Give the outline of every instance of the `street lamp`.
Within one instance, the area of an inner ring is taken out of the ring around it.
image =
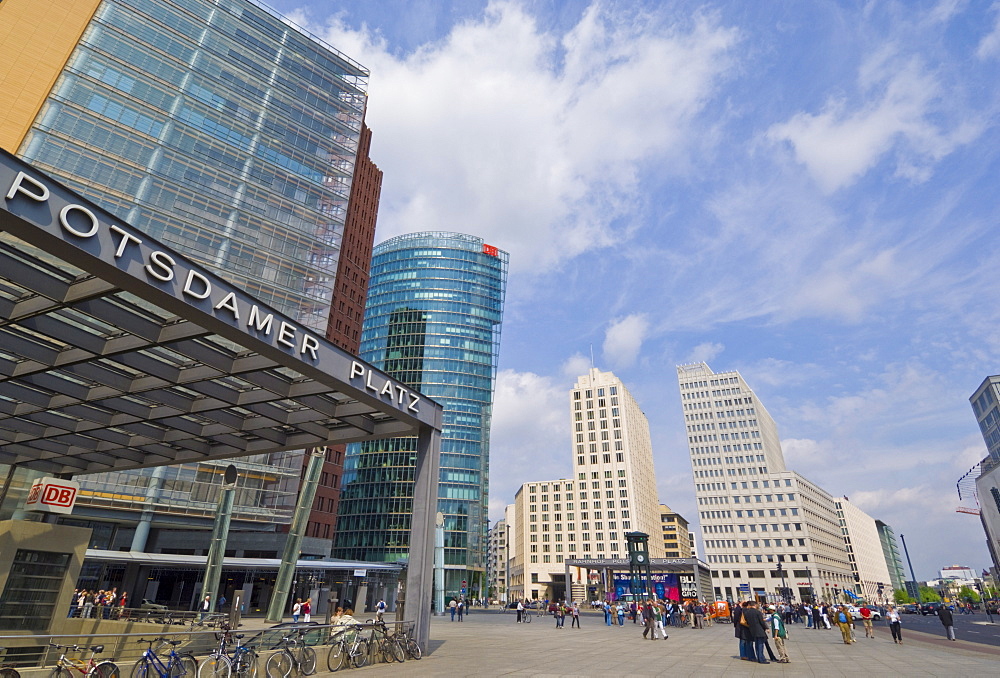
[[[783,566],[783,563],[779,561],[776,568],[782,582],[781,595],[782,600],[787,604],[789,603],[785,581],[785,574]]]

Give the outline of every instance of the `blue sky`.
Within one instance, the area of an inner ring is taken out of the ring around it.
[[[1000,372],[996,272],[1000,263],[997,177],[1000,173],[1000,2],[929,2],[484,2],[272,0],[273,6],[371,69],[368,121],[373,130],[372,157],[385,173],[377,239],[420,229],[473,233],[512,253],[492,442],[491,515],[496,519],[521,482],[563,477],[570,472],[568,390],[591,361],[623,378],[650,418],[661,499],[693,521],[697,517],[674,366],[704,359],[717,371],[739,369],[778,423],[788,466],[904,533],[919,579],[932,578],[946,564],[989,565],[979,520],[957,512],[956,480],[986,453],[967,399],[987,375]]]

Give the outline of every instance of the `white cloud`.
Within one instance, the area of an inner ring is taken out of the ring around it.
[[[978,45],[976,53],[979,58],[984,60],[990,58],[1000,55],[1000,4],[994,4],[993,8],[994,14],[994,22],[991,31],[981,39]]]
[[[546,271],[585,251],[619,244],[630,235],[629,219],[641,204],[637,178],[640,164],[656,157],[663,168],[678,165],[664,159],[682,155],[694,137],[694,119],[714,94],[721,76],[729,65],[736,32],[720,27],[712,16],[698,16],[682,28],[657,15],[593,4],[574,28],[563,35],[543,32],[525,8],[514,2],[492,2],[481,19],[456,24],[446,38],[400,58],[370,30],[351,31],[335,17],[315,31],[371,69],[368,125],[374,129],[372,157],[385,173],[379,219],[379,237],[417,230],[453,230],[478,234],[511,253],[511,269],[523,275]]]
[[[971,141],[978,133],[978,125],[958,124],[949,129],[933,121],[942,107],[941,98],[946,94],[937,79],[918,58],[898,58],[887,48],[875,54],[862,66],[858,84],[861,90],[855,102],[843,96],[831,97],[822,112],[814,114],[799,112],[786,122],[772,126],[766,136],[773,141],[791,143],[797,161],[806,166],[816,182],[828,193],[852,184],[894,150],[898,156],[896,174],[917,182],[928,179],[931,163],[947,155],[957,146]]]
[[[614,367],[624,368],[633,365],[638,358],[643,342],[646,338],[650,325],[648,317],[644,314],[634,314],[614,320],[606,331],[603,347],[603,358]]]
[[[717,356],[723,352],[725,348],[723,344],[715,342],[704,342],[694,347],[684,362],[688,364],[703,362],[709,363]]]
[[[529,372],[502,370],[498,374],[495,392],[490,447],[490,492],[489,507],[491,520],[501,519],[504,505],[513,502],[515,492],[524,482],[562,478],[571,471],[570,458],[570,430],[568,388],[554,379]]]
[[[576,353],[566,360],[561,369],[561,373],[566,377],[574,380],[579,376],[587,374],[592,366],[592,362],[590,358],[580,353]]]

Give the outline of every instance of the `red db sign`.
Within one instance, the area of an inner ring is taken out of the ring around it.
[[[67,514],[71,513],[79,490],[79,484],[75,482],[53,478],[41,478],[36,480],[30,489],[25,505],[25,510],[40,512]]]

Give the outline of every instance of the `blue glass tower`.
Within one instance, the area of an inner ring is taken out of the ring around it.
[[[362,335],[361,357],[444,406],[440,484],[438,509],[445,517],[445,595],[460,595],[463,581],[467,581],[468,595],[477,595],[484,575],[488,525],[487,505],[490,423],[509,255],[474,236],[453,233],[427,232],[398,236],[376,246],[373,255],[368,299]],[[334,548],[334,557],[372,561],[396,561],[408,555],[412,498],[415,438],[397,438],[349,447]]]

